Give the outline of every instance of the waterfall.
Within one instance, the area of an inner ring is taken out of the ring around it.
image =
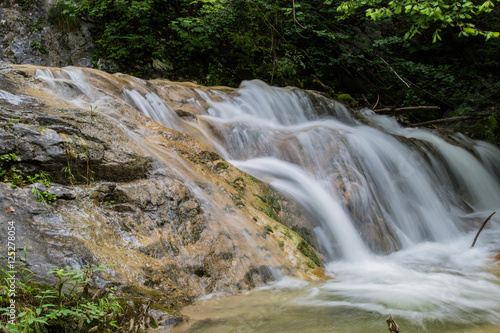
[[[158,91],[140,80],[116,75],[113,92],[106,90],[107,82],[101,82],[87,73],[69,68],[61,71],[39,70],[38,75],[66,98],[86,108],[93,103],[101,103],[106,100],[133,108],[166,127],[188,133],[216,148],[218,153],[237,167],[271,185],[286,196],[295,200],[319,226],[315,231],[321,251],[329,261],[328,268],[336,278],[313,290],[300,301],[303,306],[348,308],[384,314],[389,313],[418,321],[430,320],[481,323],[500,323],[500,290],[497,278],[487,270],[488,259],[498,253],[499,214],[493,217],[475,249],[469,248],[474,235],[483,220],[492,212],[500,208],[500,150],[486,143],[469,140],[459,135],[443,136],[429,130],[402,128],[393,118],[377,115],[370,111],[352,112],[340,104],[298,89],[271,87],[258,80],[243,82],[239,89],[230,93],[207,89],[193,89],[191,98],[182,102],[198,111],[196,117],[180,118]]]
[[[243,82],[236,97],[224,96],[223,101],[213,101],[208,93],[198,92],[210,105],[206,116],[199,116],[214,129],[221,154],[237,166],[255,176],[265,180],[301,204],[320,225],[328,244],[322,244],[330,259],[352,259],[366,252],[387,253],[428,241],[446,241],[457,237],[472,227],[465,222],[471,210],[492,210],[499,207],[500,189],[493,167],[500,154],[496,148],[479,143],[473,143],[476,153],[449,143],[443,138],[426,130],[402,128],[389,118],[370,114],[358,115],[358,121],[343,108],[332,108],[329,115],[319,112],[306,92],[270,87],[259,81]]]
[[[361,239],[353,227],[349,218],[340,205],[338,198],[333,197],[314,177],[295,165],[272,158],[259,158],[244,162],[232,161],[236,166],[257,176],[264,179],[270,177],[270,184],[284,193],[294,198],[304,206],[316,220],[330,224],[327,230],[331,232],[328,239],[336,241],[335,242],[324,244],[329,254],[333,256],[333,245],[337,243],[341,256],[350,260],[358,260],[366,257],[366,250]]]
[[[487,143],[468,141],[460,136],[448,139],[426,130],[401,128],[392,118],[375,115],[369,111],[353,114],[340,104],[322,99],[299,89],[285,89],[269,86],[258,80],[244,82],[234,95],[197,89],[198,99],[192,98],[186,102],[201,109],[196,120],[181,120],[169,105],[142,80],[118,76],[124,82],[112,91],[106,91],[106,82],[101,82],[80,69],[71,67],[60,70],[37,70],[38,77],[49,82],[50,86],[61,95],[79,106],[87,108],[117,97],[120,103],[135,109],[164,126],[201,137],[232,163],[243,170],[271,184],[277,189],[297,201],[320,226],[318,239],[325,255],[331,260],[365,258],[368,253],[389,253],[429,241],[440,242],[453,239],[476,227],[469,222],[469,214],[474,211],[490,211],[499,207],[500,190],[498,170],[500,151]],[[462,142],[467,149],[452,143]],[[209,107],[201,107],[200,101]]]
[[[336,277],[297,300],[298,305],[319,309],[334,308],[341,313],[352,310],[371,313],[392,314],[409,321],[406,325],[423,332],[430,322],[462,324],[500,323],[500,289],[497,276],[485,271],[490,258],[498,253],[499,217],[494,218],[479,247],[470,249],[470,243],[482,220],[492,212],[500,208],[500,151],[491,145],[466,139],[460,135],[445,137],[425,129],[409,129],[401,127],[393,118],[376,115],[367,109],[356,116],[337,104],[330,107],[328,113],[316,107],[311,97],[302,91],[269,87],[257,80],[242,83],[237,95],[214,99],[208,93],[198,92],[210,106],[202,119],[211,126],[199,125],[200,129],[209,128],[216,134],[210,137],[220,146],[219,152],[239,168],[269,183],[278,190],[299,202],[321,227],[317,231],[321,250],[332,262],[327,266]]]

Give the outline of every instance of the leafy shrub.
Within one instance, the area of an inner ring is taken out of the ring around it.
[[[31,40],[30,45],[34,51],[37,51],[43,54],[47,54],[48,52],[48,50],[43,47],[42,46],[38,41],[32,41]]]
[[[344,15],[336,10],[344,1],[338,0],[285,1],[281,0],[232,0],[181,0],[177,1],[155,0],[66,0],[57,2],[54,17],[81,17],[94,23],[94,63],[98,64],[98,60],[109,60],[122,72],[147,78],[162,76],[174,80],[194,81],[201,84],[238,86],[242,80],[258,78],[274,85],[293,85],[308,89],[320,90],[331,95],[340,91],[353,98],[346,101],[353,106],[366,99],[371,105],[392,106],[434,105],[442,107],[442,112],[413,115],[415,119],[426,120],[442,117],[447,111],[471,105],[476,111],[500,100],[498,92],[493,88],[500,79],[500,39],[490,32],[500,30],[499,12],[487,7],[488,15],[473,15],[461,26],[448,25],[441,27],[431,19],[428,30],[424,28],[428,18],[419,14],[387,16],[374,8],[370,13],[375,22],[362,11],[356,11],[344,20],[340,20]],[[457,35],[473,35],[482,31],[491,38],[487,41],[481,36],[464,38]],[[448,11],[442,17],[461,18]],[[157,63],[173,64],[165,67],[153,66]],[[403,38],[408,31],[413,39]],[[406,1],[397,1],[390,4],[398,5]],[[473,32],[469,23],[478,28]],[[468,8],[460,7],[458,13]],[[471,3],[464,0],[460,4]]]
[[[48,13],[48,18],[51,23],[57,26],[62,30],[67,31],[73,31],[79,29],[81,25],[81,19],[80,14],[81,12],[81,8],[78,3],[72,1],[64,0],[58,0],[49,8]]]
[[[33,282],[34,275],[26,265],[22,265],[15,283],[17,287],[16,304],[17,315],[15,324],[0,324],[0,328],[5,327],[10,333],[22,332],[73,331],[82,332],[94,327],[99,327],[104,331],[111,331],[119,326],[116,325],[118,314],[123,310],[112,289],[94,297],[89,292],[89,287],[95,272],[102,270],[104,266],[95,268],[90,265],[81,270],[62,269],[58,268],[51,272],[59,281],[56,286],[44,285]],[[8,301],[7,297],[1,296],[0,301],[0,316],[7,318],[10,311],[7,307]],[[6,282],[11,276],[7,269],[1,269],[0,274],[0,279]],[[1,321],[7,323],[8,319]]]
[[[0,155],[0,181],[10,183],[12,188],[14,188],[30,184],[33,185],[32,190],[33,195],[37,196],[39,202],[49,203],[57,199],[58,195],[51,194],[48,189],[50,186],[50,176],[46,171],[42,171],[32,176],[23,176],[22,171],[15,165],[22,160],[14,153],[9,153],[7,154]],[[37,187],[37,183],[41,183],[46,189],[41,190]]]

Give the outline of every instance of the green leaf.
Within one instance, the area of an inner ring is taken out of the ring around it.
[[[53,304],[44,304],[40,307],[44,308],[49,307],[54,307],[57,305]]]
[[[433,38],[433,43],[434,43],[438,40],[442,40],[439,34],[440,30],[441,29],[437,29],[434,31]]]

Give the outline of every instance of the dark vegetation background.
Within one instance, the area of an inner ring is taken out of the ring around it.
[[[372,107],[434,105],[441,107],[440,111],[414,111],[408,115],[407,122],[416,123],[445,117],[470,116],[475,117],[460,123],[459,129],[475,139],[483,139],[500,146],[498,101],[500,97],[500,38],[485,40],[483,36],[458,37],[459,27],[449,27],[441,31],[441,41],[432,42],[433,26],[409,40],[402,38],[415,21],[411,15],[394,16],[373,21],[366,17],[362,9],[344,20],[339,20],[342,14],[336,10],[342,1],[332,1],[328,4],[323,0],[81,0],[66,1],[61,0],[52,7],[49,14],[50,21],[64,29],[74,29],[84,22],[92,22],[94,41],[97,45],[94,55],[95,67],[111,63],[106,69],[146,78],[162,77],[175,81],[193,81],[205,85],[238,86],[242,80],[258,78],[270,84],[281,86],[290,85],[321,91],[354,107]],[[479,29],[500,31],[500,11],[496,7],[491,13],[474,16],[472,21]]]

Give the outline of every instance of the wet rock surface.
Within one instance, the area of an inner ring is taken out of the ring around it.
[[[134,148],[121,144],[126,139],[122,130],[105,122],[92,120],[90,116],[84,113],[67,110],[48,110],[42,106],[33,107],[28,110],[19,110],[2,106],[0,101],[0,114],[3,130],[0,136],[0,154],[15,152],[21,160],[19,167],[27,173],[34,173],[40,169],[50,172],[55,182],[66,184],[86,182],[91,178],[95,180],[127,181],[143,178],[150,168],[152,161],[151,157],[141,156]]]
[[[214,293],[229,294],[251,289],[285,275],[308,279],[322,279],[325,274],[296,248],[302,240],[293,229],[304,235],[312,228],[294,203],[284,198],[278,198],[271,204],[265,198],[274,195],[269,187],[235,168],[208,147],[188,135],[160,126],[128,106],[114,100],[96,110],[80,107],[49,93],[46,84],[34,75],[37,68],[28,66],[9,66],[0,71],[0,150],[0,155],[15,154],[20,160],[1,165],[5,170],[13,166],[24,179],[44,171],[51,177],[49,183],[21,184],[15,189],[8,183],[0,183],[0,213],[2,234],[6,232],[6,221],[15,221],[18,235],[17,249],[26,249],[28,264],[41,280],[51,281],[55,278],[47,273],[56,266],[77,269],[89,264],[98,265],[110,264],[97,279],[101,287],[111,284],[118,287],[118,291],[128,296],[152,301],[164,308],[178,308],[203,295]],[[39,202],[33,188],[59,197],[53,202]],[[167,325],[172,325],[185,320],[175,315],[156,316]],[[108,96],[120,95],[115,92],[109,92]],[[186,88],[178,87],[185,94]]]

